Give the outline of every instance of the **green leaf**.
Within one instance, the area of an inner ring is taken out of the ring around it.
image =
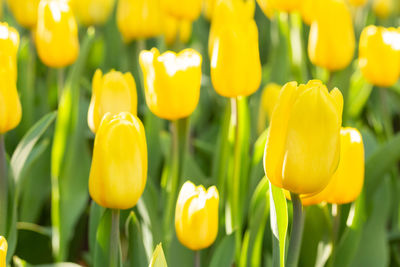
[[[93,260],[95,255],[96,242],[97,236],[97,232],[100,221],[106,209],[100,206],[94,201],[93,200],[90,207],[89,224],[89,250],[91,255],[91,259]]]
[[[167,267],[167,263],[165,257],[162,247],[161,242],[156,248],[154,251],[149,267]]]
[[[134,212],[131,212],[127,220],[127,226],[128,240],[129,244],[128,251],[129,262],[128,266],[134,267],[139,266],[147,266],[148,263],[144,246],[141,229],[140,224]]]
[[[275,267],[279,266],[284,267],[285,265],[285,252],[286,240],[288,224],[288,217],[287,202],[284,193],[282,189],[275,186],[270,183],[270,213],[271,227],[273,234],[273,266]]]
[[[209,266],[212,267],[231,267],[234,261],[235,257],[235,232],[234,232],[229,235],[225,236],[217,247],[212,257],[211,262]]]

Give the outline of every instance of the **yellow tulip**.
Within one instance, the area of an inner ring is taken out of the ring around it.
[[[144,38],[149,38],[157,36],[162,33],[162,14],[160,6],[160,0],[119,0],[117,7],[117,26],[125,41],[128,42],[132,40]]]
[[[261,65],[259,56],[258,37],[258,32],[256,24],[253,18],[254,14],[255,3],[251,1],[244,2],[236,0],[222,0],[217,3],[210,32],[209,45],[209,49],[211,65],[211,76],[212,82],[217,93],[223,96],[228,97],[247,96],[255,92],[259,87],[261,80]]]
[[[308,51],[311,62],[315,65],[334,71],[342,69],[349,65],[353,58],[355,46],[355,39],[353,26],[350,12],[344,0],[325,0],[323,4],[319,5],[317,10],[315,19],[311,25],[309,37]]]
[[[86,26],[97,25],[101,25],[105,23],[109,17],[114,8],[115,0],[70,0],[72,8],[78,19],[82,23]]]
[[[24,27],[29,28],[33,28],[36,26],[37,20],[37,13],[39,2],[41,0],[8,0],[8,5],[14,17],[18,23]]]
[[[140,54],[140,65],[143,73],[146,101],[149,108],[154,114],[163,119],[174,120],[184,118],[190,116],[197,106],[200,94],[201,78],[201,68],[202,58],[200,54],[193,49],[186,49],[177,54],[170,51],[160,54],[157,48],[153,48],[149,51],[142,51]]]
[[[113,70],[103,76],[102,72],[99,68],[95,73],[92,84],[92,96],[88,113],[88,124],[93,133],[96,133],[102,119],[105,114],[108,113],[115,115],[121,112],[129,112],[135,116],[137,113],[137,97],[136,84],[134,78],[129,72],[124,74]]]
[[[363,29],[360,37],[359,50],[359,66],[364,77],[372,84],[383,87],[390,87],[396,83],[400,74],[400,34],[395,28],[387,28],[371,25]]]
[[[6,258],[8,247],[8,245],[6,239],[2,236],[0,236],[0,267],[6,267]]]
[[[261,96],[261,100],[259,109],[258,126],[258,133],[262,133],[265,129],[266,124],[268,119],[269,120],[270,120],[273,110],[279,98],[280,91],[282,87],[274,83],[269,83],[271,84],[267,84],[264,88]]]
[[[177,38],[179,38],[180,43],[187,43],[189,40],[191,36],[192,32],[192,23],[191,21],[183,20],[178,20],[174,17],[167,15],[164,18],[164,34],[165,40],[167,45],[170,46],[174,44]]]
[[[340,159],[338,167],[331,180],[325,189],[319,193],[311,197],[306,198],[302,198],[303,205],[310,205],[317,204],[321,202],[326,202],[334,204],[343,204],[353,202],[360,194],[363,186],[364,178],[364,149],[362,137],[358,130],[354,128],[342,128],[340,134]]]
[[[257,2],[260,8],[266,16],[270,19],[272,19],[274,14],[274,8],[272,6],[271,0],[257,0]]]
[[[298,11],[300,7],[302,0],[267,0],[270,1],[272,7],[277,10],[283,12],[289,12]]]
[[[394,7],[394,4],[392,0],[373,0],[373,3],[372,8],[374,12],[379,18],[384,19],[388,17],[391,13]]]
[[[202,185],[196,187],[191,181],[186,181],[182,187],[178,197],[175,213],[175,228],[178,239],[183,245],[192,250],[200,250],[209,247],[216,239],[218,232],[218,216],[219,196],[217,188],[214,186],[210,187],[206,190]]]
[[[218,1],[216,0],[204,0],[203,5],[203,13],[206,19],[210,21],[212,18],[216,2]]]
[[[77,26],[74,15],[69,5],[66,1],[58,0],[41,0],[39,4],[38,13],[38,20],[36,32],[36,44],[39,57],[45,64],[51,67],[64,67],[74,63],[78,56],[79,50],[79,44]]]
[[[200,15],[202,8],[203,1],[201,0],[160,0],[161,2],[161,6],[165,13],[166,13],[178,19],[182,19],[192,21],[196,20]]]
[[[297,86],[296,82],[287,83],[282,89],[271,119],[264,156],[264,167],[267,177],[273,185],[283,188],[297,194],[312,194],[322,191],[329,182],[338,165],[340,153],[340,129],[342,120],[343,98],[341,92],[336,88],[329,92],[325,85],[319,80],[313,80],[304,85]]]
[[[3,86],[0,86],[0,135],[15,128],[20,123],[22,114],[21,104],[19,98],[16,86],[17,78],[17,53],[19,45],[19,35],[17,31],[6,23],[0,23],[0,82]]]
[[[367,2],[367,0],[348,0],[351,5],[355,7],[359,7],[364,6]]]
[[[303,20],[307,25],[311,25],[314,20],[315,20],[317,16],[317,11],[318,13],[321,7],[319,6],[324,4],[323,0],[304,0],[301,2],[300,11]]]
[[[89,179],[89,191],[92,198],[100,205],[107,208],[116,209],[128,209],[135,206],[142,194],[146,184],[147,176],[147,149],[145,131],[141,121],[135,116],[127,112],[122,112],[114,116],[109,113],[104,116],[95,138],[93,156]]]

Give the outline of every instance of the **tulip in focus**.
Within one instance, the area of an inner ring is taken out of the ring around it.
[[[202,10],[203,0],[160,0],[161,2],[161,6],[164,12],[180,20],[182,19],[185,20],[193,21],[197,19],[200,15]]]
[[[206,190],[202,185],[196,187],[191,181],[186,181],[182,187],[178,197],[175,214],[175,227],[178,240],[189,249],[197,251],[209,247],[215,240],[218,233],[218,216],[219,196],[217,188],[214,186],[210,187]]]
[[[146,184],[147,176],[147,148],[145,131],[141,121],[135,116],[127,112],[122,112],[114,116],[109,113],[104,116],[96,135],[94,145],[92,164],[89,179],[89,192],[94,201],[101,206],[112,209],[128,209],[135,206],[142,194]]]
[[[317,5],[316,16],[311,25],[309,37],[308,50],[310,59],[313,64],[327,69],[333,71],[343,69],[349,65],[353,58],[355,46],[355,38],[351,14],[347,5],[343,0],[325,0],[323,4]]]
[[[164,33],[165,41],[168,46],[172,46],[178,38],[180,43],[187,43],[189,40],[191,36],[192,32],[192,23],[191,21],[183,20],[179,20],[174,17],[167,15],[164,18]]]
[[[396,83],[400,75],[400,32],[393,28],[387,28],[370,25],[363,30],[360,37],[359,50],[359,66],[364,77],[371,83],[377,86],[386,87],[390,87]]]
[[[101,25],[105,23],[110,16],[115,4],[115,0],[70,0],[73,10],[76,15],[78,20],[86,26],[97,25]]]
[[[136,84],[134,78],[129,72],[124,74],[113,70],[104,75],[99,68],[95,73],[92,84],[92,96],[88,113],[88,124],[93,133],[96,133],[103,116],[107,113],[115,115],[121,112],[129,112],[135,116],[137,113],[137,97]]]
[[[175,120],[187,117],[191,115],[197,106],[200,97],[201,75],[201,68],[202,58],[200,54],[193,49],[187,49],[183,50],[177,54],[170,51],[160,54],[157,48],[153,48],[149,51],[142,51],[140,54],[140,65],[143,73],[146,101],[149,108],[155,115],[161,118],[171,120]]]
[[[0,236],[0,267],[6,267],[6,258],[8,247],[8,245],[6,239],[2,236]]]
[[[362,137],[358,130],[354,128],[342,128],[340,134],[340,144],[341,148],[339,165],[331,180],[325,189],[319,193],[311,197],[306,198],[302,198],[303,205],[308,205],[317,204],[321,202],[326,202],[334,204],[344,204],[352,202],[357,199],[362,189],[364,181],[364,149]]]
[[[160,0],[119,0],[117,7],[117,25],[119,30],[122,35],[123,39],[127,42],[138,39],[155,37],[162,33],[162,13],[160,5]]]
[[[259,87],[261,80],[261,65],[259,56],[258,37],[258,32],[256,24],[253,18],[254,14],[255,3],[252,1],[245,2],[232,0],[222,0],[217,2],[210,32],[209,43],[209,49],[211,65],[211,77],[213,85],[217,93],[223,96],[227,97],[248,96],[255,92]]]
[[[297,194],[312,194],[322,191],[328,184],[339,163],[340,153],[340,129],[342,120],[343,98],[341,92],[336,88],[329,92],[326,86],[319,80],[313,80],[298,86],[296,82],[290,82],[283,86],[278,102],[272,114],[264,156],[264,168],[268,179],[274,185]]]
[[[36,26],[37,20],[37,14],[39,2],[41,0],[8,0],[8,5],[14,17],[19,24],[24,27],[29,28],[33,28]]]
[[[38,21],[36,31],[36,44],[39,57],[47,66],[58,68],[70,65],[77,59],[79,51],[79,43],[77,25],[74,15],[68,3],[68,2],[60,0],[41,0],[38,9]]]
[[[373,0],[372,8],[374,12],[379,18],[383,19],[387,18],[391,14],[394,7],[394,5],[393,0]]]

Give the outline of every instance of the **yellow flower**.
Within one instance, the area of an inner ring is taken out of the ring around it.
[[[260,104],[258,122],[258,133],[262,133],[265,129],[266,124],[267,120],[270,120],[273,110],[279,98],[280,91],[282,87],[274,83],[268,83],[264,88],[261,96],[261,100]]]
[[[367,0],[348,0],[351,5],[356,7],[360,7],[365,5],[367,2]]]
[[[201,68],[202,58],[200,54],[193,49],[186,49],[177,54],[170,51],[160,54],[157,48],[153,48],[149,51],[142,51],[140,54],[140,63],[144,78],[144,85],[147,105],[154,114],[161,118],[170,120],[174,120],[187,117],[191,115],[197,106],[200,94],[201,78]]]
[[[37,20],[37,13],[39,2],[41,0],[8,0],[8,5],[13,15],[18,23],[24,27],[29,28],[33,28],[36,26]]]
[[[306,198],[302,198],[303,205],[310,205],[317,204],[321,202],[325,202],[339,204],[345,204],[354,201],[360,195],[364,181],[364,149],[362,137],[358,130],[354,128],[342,128],[340,134],[340,144],[341,148],[339,165],[331,180],[325,189],[319,193],[311,197]]]
[[[161,2],[161,6],[165,13],[166,13],[178,19],[182,19],[192,21],[196,20],[200,15],[202,7],[203,1],[202,3],[203,0],[160,0]]]
[[[395,28],[387,28],[371,25],[363,29],[360,37],[359,50],[359,66],[364,77],[372,84],[383,87],[390,87],[396,83],[400,74],[400,34]]]
[[[341,70],[349,65],[353,58],[355,46],[355,39],[353,26],[350,12],[344,0],[325,0],[323,4],[317,6],[319,10],[315,10],[316,14],[315,19],[311,25],[309,37],[308,50],[309,56],[312,63],[318,66],[323,67],[331,71]]]
[[[15,128],[20,122],[22,114],[21,105],[16,87],[17,77],[17,53],[19,45],[19,35],[17,31],[6,23],[0,23],[0,82],[3,86],[0,86],[0,135]]]
[[[125,41],[128,42],[135,39],[148,38],[154,37],[160,35],[162,32],[162,14],[159,0],[119,0],[117,7],[117,26]]]
[[[267,0],[270,1],[272,7],[277,10],[283,12],[287,12],[298,11],[300,7],[302,0]]]
[[[6,267],[6,258],[8,247],[8,245],[6,239],[2,236],[0,236],[0,267]]]
[[[38,20],[36,32],[36,44],[39,57],[45,64],[51,67],[64,67],[74,63],[78,56],[79,50],[79,44],[77,26],[75,18],[71,9],[67,2],[60,0],[41,0],[38,9]]]
[[[206,190],[202,185],[196,187],[191,181],[186,181],[182,187],[178,197],[175,214],[175,228],[178,239],[183,245],[192,250],[200,250],[209,247],[216,239],[218,232],[218,214],[219,196],[217,188],[214,186],[210,187]]]
[[[209,43],[209,49],[211,65],[211,76],[212,82],[217,93],[223,96],[228,97],[247,96],[255,92],[259,87],[261,80],[261,65],[259,56],[258,37],[258,32],[256,24],[253,18],[255,5],[253,1],[244,2],[236,0],[224,0],[217,2],[210,32]]]
[[[338,165],[340,153],[340,129],[342,120],[343,98],[337,87],[330,92],[322,82],[317,80],[313,80],[304,85],[297,86],[296,82],[287,83],[282,89],[271,119],[264,157],[264,167],[267,177],[272,184],[298,194],[311,194],[319,192],[326,187]]]
[[[311,25],[314,20],[315,20],[317,16],[317,11],[318,13],[321,7],[319,6],[324,3],[323,0],[304,0],[301,2],[300,11],[303,20],[307,25]]]
[[[70,0],[73,10],[80,22],[86,26],[97,25],[101,25],[105,23],[110,16],[111,12],[113,11],[115,0]]]
[[[164,35],[166,43],[166,44],[170,46],[174,44],[178,36],[181,43],[187,43],[189,40],[191,36],[192,32],[192,22],[187,20],[179,20],[174,17],[167,15],[164,18]]]
[[[114,115],[124,111],[136,115],[137,113],[137,97],[136,84],[134,78],[129,72],[124,74],[113,70],[103,76],[102,72],[99,68],[95,73],[92,84],[92,96],[89,108],[88,117],[88,124],[93,133],[96,133],[103,116],[107,113]]]
[[[274,14],[274,8],[272,6],[271,0],[257,0],[257,2],[260,8],[266,16],[270,19],[272,19]]]
[[[388,17],[391,13],[394,7],[393,7],[394,5],[392,0],[373,0],[373,3],[372,8],[374,12],[379,18],[384,19]]]
[[[122,112],[117,115],[106,114],[103,118],[95,138],[93,156],[89,179],[89,191],[92,198],[100,205],[107,208],[116,209],[128,209],[135,206],[142,194],[146,184],[147,176],[147,149],[145,131],[141,121],[135,116],[127,112]]]
[[[216,2],[218,1],[216,0],[204,0],[203,3],[203,13],[206,19],[210,21],[212,18]]]

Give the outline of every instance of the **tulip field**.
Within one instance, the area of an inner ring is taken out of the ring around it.
[[[331,267],[400,267],[400,0],[0,0],[0,267]]]

